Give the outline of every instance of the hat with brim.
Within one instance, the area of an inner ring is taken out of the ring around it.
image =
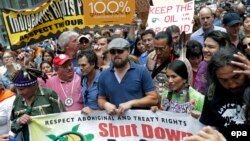
[[[69,60],[71,60],[69,56],[65,54],[58,54],[58,56],[57,54],[53,60],[53,64],[56,65],[62,65]]]
[[[82,35],[78,37],[78,41],[81,43],[82,40],[86,40],[86,41],[90,42],[90,40],[89,36],[85,35]]]
[[[129,49],[130,45],[128,41],[126,39],[120,38],[114,38],[108,45],[108,50],[115,49],[121,49],[119,50]]]
[[[223,18],[223,24],[227,25],[228,26],[232,26],[236,24],[240,24],[241,23],[241,19],[239,14],[235,12],[228,12],[230,13],[226,13]]]

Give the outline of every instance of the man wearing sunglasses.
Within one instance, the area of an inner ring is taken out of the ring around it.
[[[129,60],[129,52],[130,54],[129,46],[130,48],[129,42],[124,39],[120,38],[115,38],[108,44],[108,49],[111,55],[111,59],[112,63],[111,67],[103,71],[99,78],[99,82],[98,87],[99,89],[98,104],[100,108],[106,110],[107,113],[111,115],[122,115],[126,110],[131,109],[149,109],[151,105],[156,105],[158,101],[158,96],[154,84],[150,75],[146,67],[142,66],[143,65],[138,65]]]

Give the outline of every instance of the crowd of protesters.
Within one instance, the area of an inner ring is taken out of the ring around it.
[[[221,1],[217,3],[217,9],[209,8],[210,3],[204,3],[195,9],[193,33],[182,39],[180,28],[174,24],[163,31],[156,33],[141,23],[137,23],[136,17],[128,27],[122,28],[102,29],[80,33],[71,30],[65,31],[58,37],[47,39],[35,45],[14,50],[8,49],[0,46],[0,118],[0,141],[7,141],[9,137],[7,134],[17,135],[25,141],[29,141],[28,124],[32,121],[30,116],[42,115],[61,112],[81,110],[84,115],[96,110],[104,110],[110,115],[122,115],[129,109],[145,109],[154,112],[161,110],[189,114],[207,126],[195,135],[184,139],[185,141],[209,139],[216,141],[222,141],[227,139],[228,125],[246,125],[250,124],[250,30],[250,15],[244,2]]]

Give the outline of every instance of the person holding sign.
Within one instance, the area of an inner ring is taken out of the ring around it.
[[[13,107],[11,113],[11,118],[10,118],[12,122],[11,127],[11,131],[14,133],[20,135],[17,137],[23,138],[24,141],[29,141],[29,137],[28,124],[33,121],[32,120],[32,116],[42,115],[56,113],[64,112],[66,110],[65,109],[59,98],[55,92],[49,89],[41,88],[38,83],[37,78],[37,77],[41,77],[45,80],[46,78],[41,71],[29,68],[23,68],[23,69],[16,71],[12,78],[12,80],[17,89],[17,95],[15,101],[14,99]]]
[[[191,87],[188,83],[188,71],[186,66],[184,62],[180,60],[175,60],[169,64],[166,70],[167,82],[168,87],[165,90],[161,95],[160,98],[160,109],[164,110],[165,111],[170,111],[178,113],[186,113],[190,114],[194,117],[197,118],[199,117],[203,107],[204,99],[204,95],[203,95]],[[150,108],[154,112],[159,109],[156,105]]]
[[[115,38],[108,44],[108,49],[111,55],[112,66],[109,68],[103,71],[99,78],[99,82],[98,87],[99,89],[98,104],[100,108],[106,110],[107,113],[111,115],[119,115],[124,114],[125,111],[129,109],[149,109],[150,106],[157,105],[158,101],[158,96],[152,79],[148,71],[144,66],[136,64],[129,60],[129,54],[130,50],[129,49],[130,45],[128,41],[122,38]]]
[[[98,83],[99,77],[101,73],[101,69],[100,71],[98,65],[98,60],[97,56],[93,50],[89,49],[84,49],[86,50],[82,50],[77,54],[77,58],[81,73],[82,77],[81,78],[82,92],[84,104],[84,109],[83,107],[82,112],[87,114],[93,111],[94,110],[98,110],[99,108],[97,103],[98,91]]]

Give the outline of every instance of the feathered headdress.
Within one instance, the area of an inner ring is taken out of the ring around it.
[[[39,70],[34,68],[28,68],[25,67],[21,68],[22,69],[15,71],[17,72],[14,72],[11,78],[11,79],[16,87],[25,87],[30,86],[36,83],[37,83],[37,77],[38,77],[42,78],[46,83],[46,79],[48,78],[46,74]]]
[[[185,36],[186,36],[184,31],[183,31],[180,36],[179,45],[178,47],[180,51],[180,57],[178,59],[184,62],[187,68],[188,72],[188,84],[191,85],[192,85],[193,77],[192,67],[189,61],[186,57],[186,50],[187,50],[185,42],[186,40],[185,41]]]

